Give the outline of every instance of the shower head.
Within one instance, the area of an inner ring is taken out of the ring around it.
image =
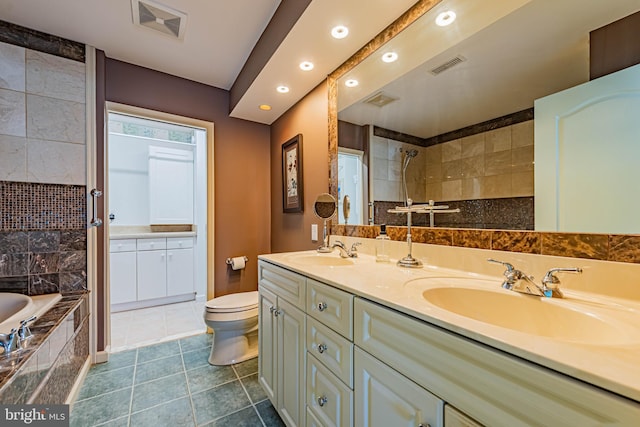
[[[415,157],[418,153],[419,152],[415,149],[405,150],[405,156],[409,158],[411,158]]]
[[[405,150],[404,154],[403,169],[404,170],[406,169],[411,159],[417,156],[418,152],[416,149],[408,149],[410,150]]]

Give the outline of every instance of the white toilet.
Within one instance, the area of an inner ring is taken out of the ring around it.
[[[204,318],[206,325],[214,330],[213,343],[208,362],[213,365],[229,365],[253,358],[258,355],[258,291],[252,291],[221,296],[208,301],[205,309]]]

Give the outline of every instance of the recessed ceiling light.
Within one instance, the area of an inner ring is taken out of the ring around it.
[[[304,61],[299,64],[300,69],[304,71],[309,71],[313,69],[314,68],[314,64],[312,62],[308,61]]]
[[[354,79],[349,79],[345,81],[345,86],[350,87],[354,87],[358,86],[359,83],[358,80]]]
[[[269,111],[273,108],[269,105],[267,104],[263,104],[259,106],[259,109],[265,111]]]
[[[451,11],[446,11],[441,13],[437,16],[435,21],[438,26],[445,26],[449,25],[455,21],[456,17],[456,16],[455,12]]]
[[[388,52],[382,55],[382,61],[386,63],[390,63],[396,61],[398,58],[398,54],[394,52]]]
[[[289,91],[289,87],[282,85],[283,86],[279,86],[275,89],[280,93],[288,93]]]
[[[342,25],[339,25],[331,29],[331,34],[334,38],[338,39],[342,39],[348,36],[349,31],[347,27]]]

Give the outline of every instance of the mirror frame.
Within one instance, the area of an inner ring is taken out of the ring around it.
[[[626,235],[503,230],[412,227],[412,238],[415,243],[421,243],[546,255],[634,263],[640,263],[640,235]],[[338,122],[337,99],[338,92],[337,81],[366,58],[431,9],[441,2],[441,0],[420,0],[353,55],[327,77],[328,105],[329,193],[338,199]],[[330,234],[368,238],[375,238],[380,232],[380,225],[350,225],[336,224],[332,221]],[[407,226],[387,226],[387,232],[391,240],[406,240]]]

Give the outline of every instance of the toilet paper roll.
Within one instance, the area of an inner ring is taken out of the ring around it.
[[[233,270],[240,270],[245,268],[245,261],[244,257],[235,257],[231,259],[231,266]]]

